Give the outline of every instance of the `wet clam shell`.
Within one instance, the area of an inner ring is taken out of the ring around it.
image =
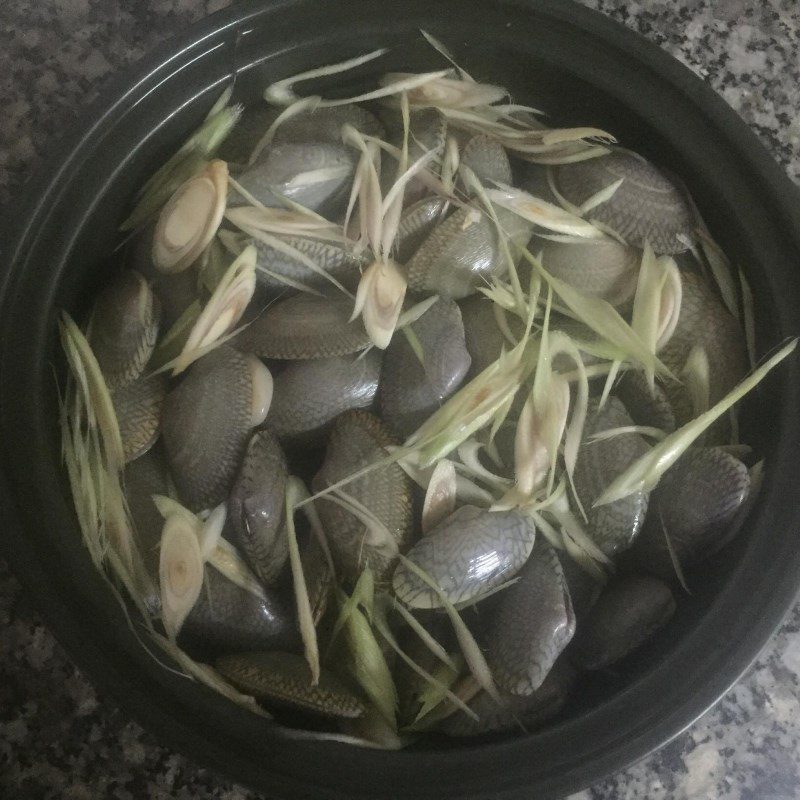
[[[568,243],[543,240],[541,244],[543,266],[552,275],[586,294],[603,299],[615,306],[622,306],[632,301],[637,285],[641,256],[637,250],[609,238]]]
[[[615,581],[606,587],[596,603],[580,626],[569,652],[572,659],[576,664],[587,670],[601,669],[619,660],[641,645],[672,617],[675,609],[675,601],[669,587],[658,579],[647,576],[626,576]]]
[[[750,489],[750,477],[746,465],[720,448],[696,448],[689,451],[666,472],[650,496],[650,505],[644,527],[629,554],[630,559],[641,569],[667,579],[674,577],[675,571],[664,533],[665,528],[677,559],[683,568],[692,566],[719,549],[729,539],[731,523],[746,499]]]
[[[432,196],[420,200],[407,207],[402,213],[395,242],[397,263],[404,264],[411,258],[434,228],[444,219],[449,209],[447,199],[439,196]]]
[[[228,512],[235,534],[236,542],[254,573],[265,586],[273,586],[281,574],[288,558],[288,539],[284,529],[285,513],[285,493],[288,476],[288,468],[285,455],[274,433],[267,428],[254,433],[247,446],[239,473],[228,500]]]
[[[112,394],[112,398],[121,436],[125,461],[132,461],[147,452],[157,440],[159,433],[162,409],[168,386],[168,379],[162,374],[141,378],[120,388]]]
[[[215,668],[228,680],[241,691],[269,704],[288,705],[332,717],[356,718],[362,716],[366,710],[364,702],[331,673],[322,670],[317,684],[313,686],[310,669],[302,657],[291,653],[281,652],[244,652],[223,656],[215,661]]]
[[[529,732],[556,716],[563,707],[577,679],[577,672],[562,658],[552,668],[539,688],[529,696],[520,696],[502,692],[500,705],[487,692],[480,692],[467,704],[479,717],[475,720],[458,710],[440,724],[440,729],[449,736],[458,737],[475,736],[495,732],[519,730],[520,724]]]
[[[185,620],[178,636],[178,644],[195,658],[204,659],[223,653],[283,649],[295,646],[298,640],[293,612],[278,595],[268,590],[259,596],[231,581],[210,564],[206,564],[203,584],[197,601]]]
[[[265,206],[280,208],[285,206],[280,198],[286,198],[317,212],[330,211],[346,199],[347,190],[352,181],[356,163],[356,153],[342,145],[319,142],[274,143],[260,155],[257,161],[237,177],[239,184]],[[303,174],[328,169],[336,170],[336,176],[327,179],[308,181],[303,178]],[[229,205],[241,205],[244,200],[235,193],[229,200]]]
[[[422,362],[403,333],[395,336],[386,351],[381,372],[380,391],[381,416],[401,438],[405,438],[415,431],[443,402],[459,388],[469,368],[471,360],[466,348],[461,312],[457,304],[451,300],[440,299],[409,327],[421,346]]]
[[[248,358],[230,347],[223,345],[194,363],[179,385],[170,392],[165,402],[162,420],[162,433],[172,476],[181,497],[192,510],[211,507],[225,499],[238,471],[252,427],[253,371]]]
[[[291,362],[274,377],[273,400],[266,420],[278,438],[317,442],[338,415],[350,409],[367,409],[372,405],[377,393],[382,360],[382,352],[374,348],[362,356],[351,355]]]
[[[244,352],[252,352],[264,358],[293,360],[298,359],[323,358],[346,355],[362,350],[371,342],[360,319],[349,321],[353,308],[353,301],[341,296],[322,297],[300,294],[275,303],[269,307],[245,330],[236,339],[236,347]]]
[[[635,247],[643,247],[646,240],[658,254],[677,253],[688,249],[679,236],[694,240],[695,223],[693,214],[682,193],[653,165],[636,153],[619,148],[607,155],[572,164],[555,167],[555,183],[565,199],[579,207],[592,196],[619,180],[623,182],[611,198],[594,208],[589,214],[619,233],[627,243]]]
[[[658,354],[660,360],[676,375],[680,373],[693,347],[699,346],[705,349],[709,365],[709,405],[716,403],[740,381],[748,371],[748,362],[743,334],[738,322],[727,310],[722,302],[702,276],[687,272],[682,274],[682,299],[678,323],[672,336]],[[663,386],[674,410],[677,426],[683,425],[694,416],[688,392],[683,385],[675,381],[669,381]],[[726,434],[726,419],[721,425],[717,425],[711,432],[714,439],[724,441]],[[706,443],[711,443],[707,436]]]
[[[316,504],[338,569],[345,579],[356,580],[364,567],[369,565],[380,582],[394,566],[397,553],[405,551],[410,543],[413,525],[411,501],[411,481],[397,464],[393,463],[371,471],[345,485],[342,491],[362,504],[383,523],[391,537],[390,541],[376,540],[369,537],[363,523],[347,511],[322,496]],[[323,464],[313,481],[314,491],[318,491],[350,475],[359,469],[387,457],[387,447],[396,443],[378,418],[364,411],[347,411],[338,418],[331,432]]]
[[[471,506],[462,506],[416,543],[405,556],[433,579],[451,603],[465,603],[498,586],[515,575],[521,568],[530,554],[534,544],[535,530],[531,519],[517,511],[491,512]],[[412,608],[437,608],[442,606],[439,595],[401,562],[393,575],[393,587],[397,598]]]
[[[492,219],[485,213],[472,209],[460,208],[434,229],[407,263],[409,290],[427,293],[437,293],[443,296],[458,299],[468,296],[492,277],[501,277],[507,272],[508,264],[500,244],[498,231]],[[501,226],[510,238],[510,248],[526,246],[531,234],[532,225],[511,212],[498,208],[496,212]]]
[[[160,305],[147,282],[138,272],[127,270],[118,275],[98,296],[92,317],[90,343],[108,387],[112,391],[131,383],[142,374],[156,344],[161,313]]]
[[[506,338],[498,325],[494,310],[494,303],[489,299],[479,294],[463,299],[459,304],[461,309],[466,345],[471,361],[466,379],[471,380],[499,358],[503,349],[508,350],[513,346]],[[524,333],[524,324],[520,318],[512,314],[506,314],[506,319],[512,334],[521,337]]]
[[[614,389],[614,393],[623,403],[636,424],[655,427],[669,433],[674,431],[676,427],[675,413],[668,397],[660,383],[656,382],[651,392],[645,373],[641,370],[630,370],[624,374]]]
[[[256,275],[258,284],[268,289],[285,289],[288,284],[277,275],[311,288],[331,288],[331,282],[300,260],[258,239],[254,239],[252,243],[257,250]],[[321,270],[342,283],[353,284],[358,282],[359,267],[364,264],[364,258],[355,255],[347,248],[341,244],[308,237],[273,234],[275,238],[294,248],[315,263]]]
[[[616,397],[610,397],[604,408],[598,412],[596,401],[590,401],[584,433],[584,441],[580,449],[574,472],[574,486],[588,518],[587,532],[606,555],[612,555],[630,547],[643,525],[648,505],[648,495],[644,492],[637,492],[625,498],[602,506],[594,507],[594,502],[614,479],[619,475],[635,460],[648,451],[649,447],[644,439],[637,434],[627,433],[603,441],[589,441],[592,434],[614,428],[632,425],[633,422],[623,404]]]
[[[540,537],[524,567],[517,574],[517,582],[499,595],[487,638],[487,659],[498,687],[516,695],[528,696],[534,693],[542,684],[557,658],[570,641],[575,631],[575,618],[563,570],[556,551]]]
[[[461,154],[460,165],[468,167],[486,188],[492,188],[496,182],[508,185],[512,184],[512,174],[510,162],[505,150],[498,140],[488,135],[478,135],[469,139]]]

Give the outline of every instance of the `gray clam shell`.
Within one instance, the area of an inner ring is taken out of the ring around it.
[[[244,356],[229,346],[222,346],[202,358],[190,367],[180,384],[169,393],[165,402],[162,420],[162,431],[171,473],[181,497],[190,508],[197,510],[213,506],[225,499],[237,474],[252,427],[252,374],[250,365]]]
[[[466,348],[461,312],[457,304],[451,300],[441,299],[409,327],[422,348],[422,363],[402,331],[395,336],[386,351],[381,372],[380,399],[382,417],[401,438],[405,438],[415,431],[442,403],[459,388],[469,368],[471,360]]]
[[[165,375],[161,374],[145,378],[141,378],[120,388],[112,394],[112,398],[119,426],[123,447],[125,461],[129,462],[141,456],[149,450],[158,438],[163,404],[167,393],[168,381]]]
[[[509,159],[503,146],[493,137],[486,135],[478,135],[469,139],[461,154],[460,165],[468,167],[486,188],[492,188],[496,182],[508,185],[512,184],[512,173]]]
[[[637,434],[627,433],[606,440],[588,441],[592,434],[614,428],[632,425],[632,421],[621,401],[611,396],[604,408],[598,412],[596,402],[590,401],[584,433],[585,440],[580,449],[574,472],[575,489],[588,518],[587,532],[606,555],[612,555],[630,547],[643,525],[648,504],[647,492],[637,492],[623,499],[601,506],[594,507],[594,502],[611,483],[619,475],[635,460],[650,449],[644,439]]]
[[[274,377],[273,397],[267,420],[270,427],[280,439],[300,440],[306,443],[318,441],[338,415],[350,409],[367,409],[372,405],[377,393],[383,353],[374,348],[362,356],[351,355],[291,362]]]
[[[462,506],[433,529],[408,552],[406,557],[426,573],[438,586],[451,603],[467,602],[493,589],[512,577],[520,570],[530,554],[534,544],[535,530],[530,519],[518,511],[491,512],[471,506]],[[393,587],[397,598],[413,608],[437,608],[442,606],[439,596],[401,561],[396,570],[393,579]]]
[[[487,659],[498,687],[516,695],[528,696],[534,693],[542,684],[557,658],[570,641],[575,631],[575,618],[563,570],[555,550],[540,537],[529,559],[517,575],[517,582],[499,595],[497,608],[489,627]]]
[[[407,207],[402,213],[395,242],[397,263],[404,264],[411,258],[434,228],[444,219],[448,210],[448,202],[446,198],[435,196],[431,196],[420,200]]]

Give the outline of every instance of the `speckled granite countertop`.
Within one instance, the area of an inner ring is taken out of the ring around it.
[[[163,748],[136,724],[126,721],[109,698],[98,697],[39,620],[14,578],[0,561],[0,796],[11,798],[115,799],[255,800],[255,795]],[[74,122],[76,109],[91,99],[108,74],[131,62],[188,23],[227,4],[227,0],[2,0],[0,7],[0,203],[5,203],[61,130]],[[800,797],[800,608],[795,608],[758,662],[717,707],[664,749],[625,771],[577,795],[572,800],[723,798],[730,800],[787,800]],[[654,40],[710,82],[747,121],[796,182],[800,180],[800,7],[795,0],[646,0],[582,0]]]

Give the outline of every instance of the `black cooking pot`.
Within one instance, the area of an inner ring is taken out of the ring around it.
[[[396,754],[291,739],[282,730],[159,666],[142,648],[83,548],[59,458],[55,373],[60,369],[55,322],[62,306],[79,315],[114,263],[117,229],[136,189],[194,128],[235,73],[237,93],[246,100],[270,80],[387,45],[397,45],[387,59],[348,78],[352,90],[379,70],[440,68],[442,60],[419,40],[419,27],[436,34],[477,78],[506,85],[516,99],[550,110],[557,122],[597,125],[684,179],[716,237],[748,274],[756,296],[760,352],[800,330],[800,196],[741,120],[703,82],[658,48],[594,12],[557,0],[474,2],[451,0],[280,0],[241,3],[198,24],[122,76],[82,120],[80,134],[52,160],[6,222],[0,302],[2,376],[0,391],[3,456],[1,530],[8,558],[55,634],[89,677],[164,742],[241,781],[283,798],[546,798],[574,791],[637,759],[680,732],[725,692],[760,651],[795,596],[800,565],[797,462],[800,451],[800,359],[785,362],[746,406],[743,437],[767,457],[765,487],[735,544],[690,578],[695,594],[682,600],[674,620],[648,647],[626,660],[614,677],[593,676],[561,716],[541,732],[470,742],[432,742]]]

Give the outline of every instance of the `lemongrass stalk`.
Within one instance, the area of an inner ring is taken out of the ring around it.
[[[717,419],[754,388],[782,361],[794,352],[798,341],[796,337],[783,347],[762,365],[754,371],[707,411],[672,433],[635,461],[607,487],[593,505],[598,506],[604,505],[626,497],[638,491],[650,491],[656,486],[664,473],[673,465],[704,431],[708,429]]]

